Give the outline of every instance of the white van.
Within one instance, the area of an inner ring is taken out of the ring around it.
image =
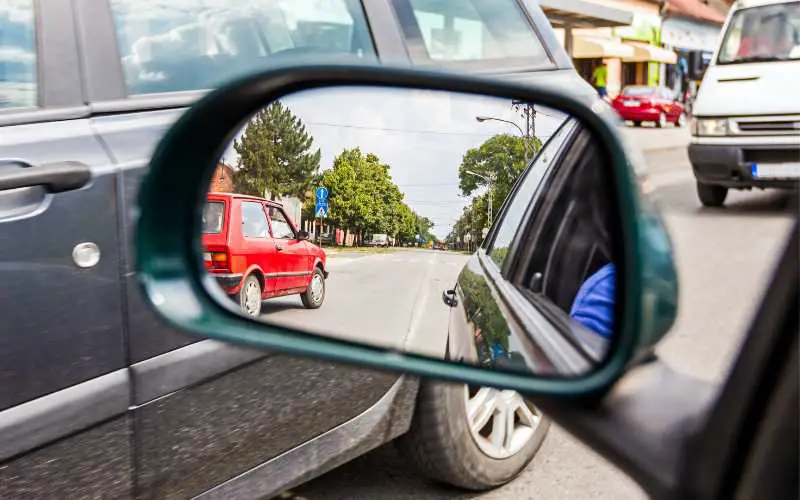
[[[722,206],[729,189],[774,188],[795,188],[800,180],[800,1],[778,0],[738,0],[731,9],[712,61],[703,79],[694,107],[689,155],[697,183],[698,196],[704,206]]]

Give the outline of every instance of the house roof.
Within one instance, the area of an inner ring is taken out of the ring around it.
[[[726,16],[707,4],[699,0],[667,0],[667,13],[672,16],[682,17],[722,25],[725,21]]]

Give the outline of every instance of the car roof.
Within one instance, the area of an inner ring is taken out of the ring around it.
[[[249,200],[262,202],[278,207],[282,207],[282,204],[278,202],[261,197],[243,194],[236,193],[218,192],[209,192],[207,196],[210,199],[221,199],[225,198],[234,199],[245,199]]]

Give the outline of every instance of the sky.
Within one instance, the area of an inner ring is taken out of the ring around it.
[[[519,130],[511,124],[495,121],[477,122],[476,116],[488,116],[512,121],[524,130],[524,119],[512,106],[510,100],[484,96],[425,90],[376,87],[331,87],[302,92],[285,97],[282,102],[303,121],[314,142],[313,148],[321,150],[321,170],[331,168],[334,158],[344,149],[359,146],[362,151],[376,154],[383,163],[390,165],[390,174],[404,195],[404,200],[415,212],[434,221],[433,233],[440,238],[446,237],[462,210],[480,190],[469,197],[460,196],[458,170],[464,154],[471,148],[478,147],[493,135],[504,133],[519,135]],[[537,106],[536,135],[544,142],[551,136],[566,117],[556,110]],[[224,155],[227,162],[236,164],[236,154],[231,147]],[[494,200],[495,213],[499,209],[500,201]]]

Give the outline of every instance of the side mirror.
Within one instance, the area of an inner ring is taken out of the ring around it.
[[[535,82],[515,83],[412,69],[337,64],[283,66],[236,81],[209,94],[181,116],[156,149],[140,191],[136,245],[139,279],[152,306],[167,322],[196,336],[267,350],[547,396],[603,394],[631,365],[631,361],[658,342],[675,320],[678,286],[669,239],[656,210],[643,197],[636,157],[627,155],[615,111],[604,102]],[[263,185],[294,203],[314,207],[314,218],[345,234],[344,245],[351,246],[367,235],[390,233],[405,241],[417,238],[473,242],[491,225],[486,241],[472,252],[434,252],[426,248],[391,249],[351,248],[332,258],[313,248],[284,251],[282,259],[271,259],[252,249],[227,245],[224,264],[204,266],[202,248],[213,248],[220,236],[204,232],[200,217],[214,168],[235,137],[238,152],[255,159],[235,172],[253,192],[224,193],[253,218],[261,217]],[[251,270],[274,277],[276,289],[300,295],[305,309],[326,308],[326,294],[339,294],[324,316],[300,309],[290,316],[262,314],[263,284]],[[527,371],[479,363],[475,351],[487,348],[516,355]],[[274,116],[286,117],[279,129],[299,147],[274,149],[262,139]],[[536,137],[517,124],[520,107],[536,112]],[[436,300],[440,282],[458,284]],[[470,362],[453,362],[445,351],[453,353]],[[413,131],[407,135],[387,134],[383,130]],[[251,295],[242,299],[243,281]]]
[[[299,230],[296,235],[297,240],[308,240],[310,236],[308,232],[304,230]]]

